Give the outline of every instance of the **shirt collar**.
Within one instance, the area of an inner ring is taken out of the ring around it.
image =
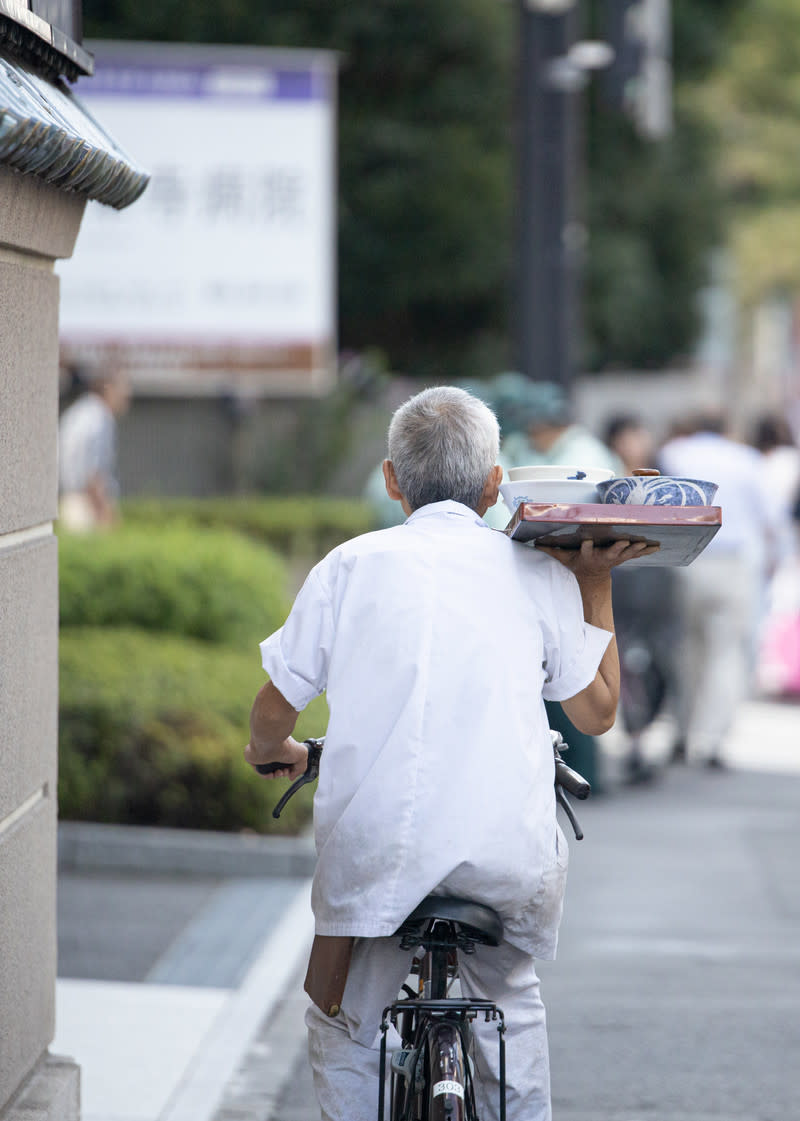
[[[431,503],[417,509],[408,517],[405,524],[410,524],[422,518],[431,517],[456,516],[469,519],[479,525],[486,528],[486,524],[477,512],[463,504],[452,500],[446,500],[438,502]]]

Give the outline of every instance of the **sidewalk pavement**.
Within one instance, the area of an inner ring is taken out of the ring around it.
[[[314,928],[308,902],[314,850],[309,838],[237,836],[61,823],[59,841],[59,969],[56,1035],[51,1052],[74,1057],[82,1066],[82,1115],[87,1121],[318,1121],[304,1057],[302,976]],[[735,770],[800,775],[800,706],[754,702],[743,707],[728,749]],[[606,821],[613,831],[618,814],[642,813],[642,796],[632,790],[617,799],[612,775],[622,756],[623,742],[611,732],[602,745],[609,772],[609,796],[580,809],[581,820],[591,824],[595,857],[621,843],[615,835],[603,836]],[[707,951],[666,924],[661,938],[649,939],[645,959],[659,971],[658,955],[684,954],[693,959]],[[545,974],[565,1015],[581,998],[570,989],[568,973],[546,967]],[[593,849],[582,846],[571,876],[570,906],[578,913],[593,884],[581,883],[580,861]],[[728,824],[737,821],[721,785],[706,814]],[[656,726],[644,747],[655,762],[664,756],[668,729]],[[624,951],[607,919],[603,967]],[[652,812],[668,821],[673,805],[668,792],[652,801]],[[561,1052],[575,1047],[576,1034],[560,1039],[557,1017],[552,1029]],[[580,1121],[584,1114],[564,1101],[557,1119]],[[621,1111],[601,1112],[597,1107],[592,1120],[634,1117]],[[632,894],[642,891],[649,871],[642,866]],[[642,932],[632,932],[629,949],[641,952]],[[694,787],[685,775],[680,781],[682,800]],[[760,803],[747,812],[762,815],[765,784],[760,784]],[[673,1114],[650,1112],[655,1121],[671,1121]],[[736,799],[745,796],[750,784],[737,784]],[[722,1117],[727,1114],[706,1111],[691,1117]],[[711,863],[734,860],[733,854],[722,854]],[[589,1064],[592,1077],[602,1080],[603,1074]],[[732,874],[725,863],[719,874]]]
[[[50,1051],[75,1058],[82,1067],[82,1117],[91,1121],[211,1121],[240,1060],[307,953],[314,932],[309,900],[314,854],[311,838],[263,837],[64,823],[59,828],[59,976],[56,995],[56,1035]],[[280,1083],[282,1076],[272,1065],[272,1074]]]

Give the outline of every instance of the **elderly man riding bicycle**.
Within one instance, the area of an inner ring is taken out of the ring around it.
[[[377,1096],[378,1030],[383,1009],[394,1000],[408,972],[411,953],[401,951],[393,934],[424,897],[433,892],[470,899],[495,909],[505,930],[499,947],[479,946],[460,962],[461,990],[475,998],[490,997],[505,1009],[508,1121],[549,1121],[551,1114],[546,1026],[534,959],[554,957],[567,867],[567,843],[556,821],[553,750],[543,699],[559,700],[573,723],[586,733],[601,734],[613,724],[618,701],[619,669],[613,626],[610,571],[646,548],[623,541],[602,549],[585,542],[580,551],[524,548],[486,525],[481,517],[497,499],[503,469],[497,465],[499,430],[495,416],[480,400],[457,388],[437,387],[417,394],[397,410],[390,424],[384,472],[387,491],[408,516],[404,524],[358,537],[333,550],[310,573],[284,626],[261,644],[262,664],[269,678],[254,700],[246,759],[253,765],[282,762],[274,776],[297,777],[306,767],[307,748],[291,737],[299,710],[325,690],[331,714],[313,812],[318,859],[312,894],[318,945],[338,939],[352,952],[341,1001],[320,1000],[308,1008],[309,1050],[323,1121],[374,1121]],[[476,1030],[477,1093],[482,1118],[496,1119],[497,1043]]]

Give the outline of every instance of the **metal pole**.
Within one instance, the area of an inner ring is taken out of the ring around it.
[[[578,20],[577,4],[555,12],[535,9],[530,0],[517,0],[519,36],[518,104],[518,199],[517,230],[518,271],[516,312],[517,364],[520,371],[532,379],[558,382],[569,392],[576,367],[577,275],[575,255],[570,236],[574,218],[577,171],[577,146],[576,139],[578,86],[570,86],[569,67],[564,65],[569,48],[575,40]]]

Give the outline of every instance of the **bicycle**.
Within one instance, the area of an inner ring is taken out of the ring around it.
[[[390,1110],[388,1121],[479,1121],[476,1108],[471,1058],[471,1026],[478,1016],[497,1024],[499,1057],[499,1121],[506,1117],[505,1052],[505,1020],[502,1010],[492,1001],[451,996],[448,992],[458,977],[458,952],[473,953],[476,944],[498,946],[503,936],[502,918],[490,907],[468,900],[436,895],[426,897],[396,931],[401,950],[422,950],[414,956],[409,976],[419,976],[417,992],[407,983],[403,985],[404,997],[385,1007],[381,1020],[378,1121],[386,1121],[386,1086],[388,1065]],[[577,840],[584,836],[566,794],[582,800],[589,796],[590,784],[564,762],[560,752],[568,747],[558,732],[550,730],[555,760],[555,788],[557,801],[566,814]],[[308,751],[307,770],[288,788],[272,812],[276,819],[295,792],[318,776],[324,739],[305,740]],[[387,1036],[393,1026],[400,1036],[401,1047],[388,1055]],[[255,768],[264,774],[279,768],[282,764],[265,764]]]

